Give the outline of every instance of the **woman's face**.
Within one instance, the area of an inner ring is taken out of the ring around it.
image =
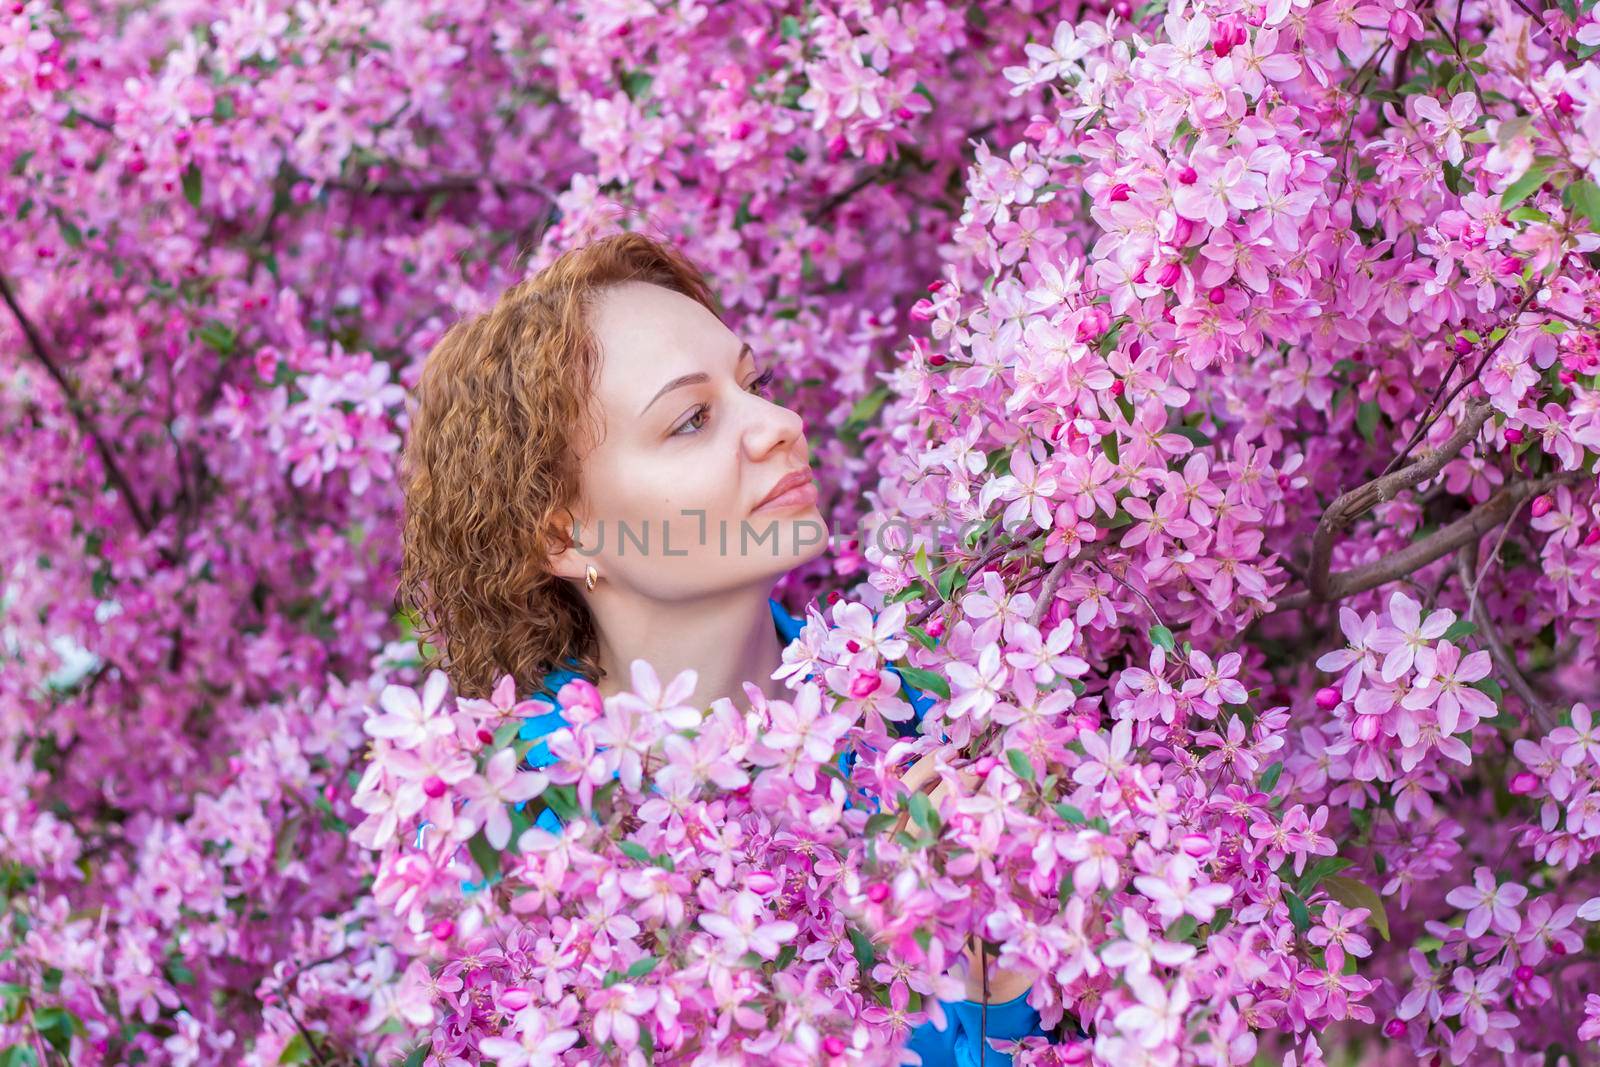
[[[810,474],[808,445],[800,415],[765,398],[772,375],[756,355],[708,309],[687,296],[651,283],[629,282],[606,291],[592,309],[592,325],[601,351],[595,401],[603,418],[604,436],[583,457],[576,537],[580,547],[563,555],[556,572],[579,580],[590,562],[611,586],[656,600],[690,599],[752,585],[768,588],[778,576],[823,552],[830,534],[812,493],[759,510],[758,505],[787,474]]]

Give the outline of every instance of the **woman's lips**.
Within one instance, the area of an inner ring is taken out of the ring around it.
[[[801,506],[811,506],[817,502],[818,496],[816,484],[814,480],[783,492],[755,509],[756,513],[779,510],[786,510]]]

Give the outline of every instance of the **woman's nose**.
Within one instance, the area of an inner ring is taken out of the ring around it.
[[[755,458],[762,458],[778,447],[789,446],[804,439],[804,421],[798,413],[774,402],[759,400],[759,409],[751,415],[752,422],[745,437],[750,454]]]

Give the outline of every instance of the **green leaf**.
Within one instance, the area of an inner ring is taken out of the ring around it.
[[[846,420],[846,427],[853,426],[859,428],[872,420],[890,396],[890,390],[885,386],[880,386],[857,401]]]
[[[1477,626],[1467,619],[1456,619],[1442,635],[1443,639],[1453,642],[1458,642],[1463,638],[1477,632]]]
[[[966,582],[966,576],[958,566],[952,565],[944,570],[940,575],[936,584],[936,589],[942,599],[947,602],[953,600],[957,593],[958,588],[965,588]]]
[[[1271,794],[1280,778],[1283,768],[1282,761],[1271,764],[1260,778],[1258,785],[1259,791]]]
[[[780,33],[784,38],[793,39],[801,36],[801,26],[799,21],[794,15],[785,15],[780,22]]]
[[[655,76],[647,70],[635,70],[624,73],[621,80],[623,87],[630,100],[637,101],[649,91]]]
[[[182,185],[185,198],[193,208],[199,209],[202,199],[203,175],[197,164],[191,162],[185,170],[182,177]]]
[[[1303,900],[1292,891],[1285,889],[1283,895],[1288,907],[1292,923],[1298,931],[1303,932],[1308,931],[1310,924],[1310,919],[1307,907]]]
[[[1353,865],[1352,861],[1337,856],[1333,857],[1323,857],[1308,867],[1298,883],[1297,892],[1303,896],[1307,895],[1326,877]]]
[[[302,1033],[294,1033],[281,1051],[278,1060],[279,1064],[291,1065],[308,1063],[311,1055],[311,1051]]]
[[[1363,882],[1343,876],[1332,875],[1323,879],[1322,888],[1332,897],[1347,908],[1365,908],[1369,910],[1369,922],[1386,942],[1390,940],[1390,927],[1384,903],[1378,893]]]
[[[650,974],[660,962],[659,958],[653,955],[648,955],[636,961],[627,968],[626,975],[631,978],[638,978]]]
[[[1194,916],[1190,914],[1183,914],[1166,930],[1165,936],[1168,941],[1179,942],[1186,942],[1196,933],[1198,924]]]
[[[224,356],[230,355],[235,351],[237,338],[234,330],[219,320],[211,319],[199,329],[199,337],[202,342]]]
[[[877,835],[894,824],[897,818],[896,813],[880,812],[868,817],[864,826],[863,835],[869,838]]]
[[[923,628],[913,625],[907,626],[907,632],[925,648],[929,650],[935,649],[937,645],[936,639],[929,635]]]
[[[1083,825],[1087,823],[1087,818],[1083,812],[1075,806],[1065,803],[1054,804],[1054,809],[1066,822],[1076,825]]]
[[[1584,179],[1573,183],[1566,188],[1564,198],[1573,213],[1589,222],[1593,229],[1600,221],[1600,188],[1591,181]]]
[[[469,853],[487,880],[492,880],[500,873],[500,853],[488,842],[485,831],[479,830],[468,842]]]
[[[1503,688],[1491,678],[1485,678],[1470,684],[1475,688],[1488,695],[1499,705],[1503,703]]]
[[[897,665],[897,669],[903,680],[920,690],[933,692],[945,701],[951,697],[948,684],[943,677],[934,672],[919,668]]]
[[[1547,175],[1546,167],[1531,165],[1527,172],[1520,178],[1509,186],[1502,195],[1500,205],[1502,210],[1509,210],[1523,201],[1543,184]]]
[[[915,792],[911,794],[908,806],[910,810],[912,820],[923,829],[930,829],[931,819],[934,815],[932,804],[926,795],[920,792]]]
[[[13,1045],[0,1051],[0,1067],[38,1067],[37,1055],[33,1049],[23,1045]]]
[[[1031,782],[1035,781],[1035,772],[1034,768],[1025,752],[1014,748],[1005,750],[1005,755],[1008,762],[1015,774],[1024,781]]]
[[[84,240],[81,230],[63,215],[58,213],[57,217],[58,227],[63,239],[70,248],[81,248]]]
[[[1380,415],[1380,411],[1377,404],[1372,401],[1367,401],[1360,404],[1357,411],[1356,419],[1358,430],[1369,443],[1373,442]]]
[[[618,844],[619,850],[629,857],[640,863],[649,864],[652,859],[651,853],[641,845],[633,841],[623,841]]]
[[[852,944],[859,967],[863,972],[870,971],[875,961],[875,952],[869,938],[853,927],[847,927],[847,931]]]
[[[1176,645],[1175,638],[1171,630],[1164,625],[1156,624],[1149,627],[1148,636],[1152,643],[1159,646],[1169,652],[1175,651]]]

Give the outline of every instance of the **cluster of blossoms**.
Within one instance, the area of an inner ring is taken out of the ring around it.
[[[896,1037],[959,985],[959,947],[975,932],[1021,973],[1047,1026],[1071,1014],[1087,1038],[1023,1042],[1014,1060],[1144,1065],[1282,1063],[1583,1063],[1599,1041],[1600,936],[1595,705],[1600,659],[1600,21],[1575,5],[1248,0],[974,3],[382,5],[365,12],[322,0],[129,8],[23,0],[0,15],[0,294],[5,302],[3,655],[0,677],[0,1054],[15,1063],[441,1063],[465,1048],[508,1064],[715,1047],[765,1061],[891,1062]],[[392,615],[403,390],[446,325],[552,257],[642,211],[704,266],[747,339],[791,374],[790,404],[841,431],[814,442],[822,478],[863,532],[785,583],[785,599],[835,601],[791,649],[793,700],[689,710],[646,673],[629,700],[569,687],[552,765],[519,772],[521,693],[462,703],[416,670],[406,618]],[[893,661],[937,702],[912,748],[892,749]],[[950,790],[939,803],[894,800],[896,760],[938,750]],[[569,817],[560,835],[529,824],[541,804]]]

